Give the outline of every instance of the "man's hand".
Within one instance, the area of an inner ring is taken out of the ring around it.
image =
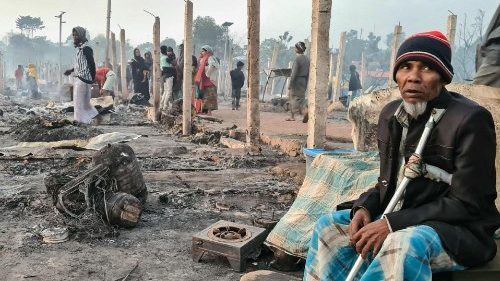
[[[424,176],[427,174],[426,167],[421,156],[417,154],[413,153],[410,157],[408,161],[405,166],[404,172],[404,176],[411,179],[414,179],[418,177]]]
[[[73,71],[72,69],[71,69],[67,70],[64,72],[65,77],[66,76],[70,75]]]
[[[384,218],[371,223],[361,228],[358,232],[353,235],[351,240],[357,251],[365,260],[369,252],[373,249],[373,256],[376,256],[381,248],[383,243],[390,232],[387,220]]]
[[[367,225],[371,222],[371,216],[369,212],[365,209],[363,208],[359,208],[355,213],[348,228],[349,237],[352,243],[353,241],[353,236],[363,227]]]

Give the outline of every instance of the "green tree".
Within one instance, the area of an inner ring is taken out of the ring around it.
[[[377,36],[372,32],[371,31],[367,37],[367,41],[366,50],[368,53],[374,53],[379,51],[379,49],[378,45],[381,39],[381,36]]]
[[[215,51],[220,46],[223,50],[224,42],[224,32],[223,27],[216,24],[215,19],[209,16],[202,17],[198,16],[193,23],[193,31],[194,45],[199,49],[204,45],[210,45]],[[197,54],[198,50],[195,50]]]
[[[274,49],[277,45],[279,51],[278,54],[278,58],[276,63],[276,67],[280,68],[284,68],[288,67],[289,62],[294,60],[294,47],[290,48],[289,45],[293,38],[287,30],[281,35],[279,35],[277,39],[275,38],[270,38],[266,39],[261,43],[260,48],[260,60],[263,67],[267,68],[268,61],[271,61]]]
[[[273,38],[268,38],[263,40],[260,46],[260,61],[262,65],[266,68],[267,68],[268,61],[270,61],[272,57],[273,51],[275,45],[280,43],[277,39]]]
[[[10,60],[15,64],[24,64],[40,62],[45,62],[55,60],[58,48],[56,44],[50,41],[45,37],[38,36],[33,38],[30,38],[22,34],[11,33],[8,37],[8,44],[6,48],[7,53]]]
[[[152,43],[150,42],[146,42],[144,43],[138,44],[136,48],[139,48],[140,52],[141,50],[141,55],[144,56],[144,53],[148,51],[152,53],[153,53],[153,49],[154,47]]]
[[[392,33],[387,34],[386,37],[385,43],[388,49],[391,50],[392,48],[393,41],[394,35],[393,31]],[[404,41],[406,36],[404,31],[403,33],[402,31],[400,38],[400,44]]]
[[[361,61],[361,57],[363,52],[367,47],[367,41],[362,39],[358,38],[358,32],[355,30],[350,30],[346,35],[345,55],[344,60],[344,64],[343,73],[345,74],[349,73],[348,69],[351,64],[356,61]]]
[[[175,53],[177,54],[177,44],[175,40],[175,39],[167,37],[159,43],[161,44],[159,45],[164,45],[173,48]]]
[[[288,45],[293,38],[293,36],[290,36],[288,31],[285,31],[283,35],[281,35],[278,37],[281,43],[282,43],[286,46],[288,46]]]
[[[28,37],[33,38],[35,30],[36,31],[41,30],[46,27],[43,24],[43,22],[40,17],[32,17],[28,15],[29,16],[19,16],[16,20],[16,27],[21,30],[22,35],[25,31]]]

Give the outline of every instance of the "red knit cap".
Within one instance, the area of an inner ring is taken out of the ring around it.
[[[402,63],[408,61],[414,60],[423,62],[430,67],[438,72],[446,83],[450,83],[453,77],[453,68],[451,64],[451,49],[450,44],[445,35],[438,31],[430,31],[428,32],[418,33],[411,36],[402,43],[398,51],[393,73],[393,79],[395,80],[396,73]]]

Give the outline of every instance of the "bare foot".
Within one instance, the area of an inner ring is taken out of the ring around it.
[[[295,121],[295,119],[293,118],[289,118],[285,119],[285,121]]]

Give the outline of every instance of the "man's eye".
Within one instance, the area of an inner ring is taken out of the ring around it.
[[[399,68],[399,69],[404,70],[405,70],[409,69],[408,65],[401,65]]]
[[[430,67],[426,66],[424,66],[423,69],[425,71],[429,71],[432,69]]]

